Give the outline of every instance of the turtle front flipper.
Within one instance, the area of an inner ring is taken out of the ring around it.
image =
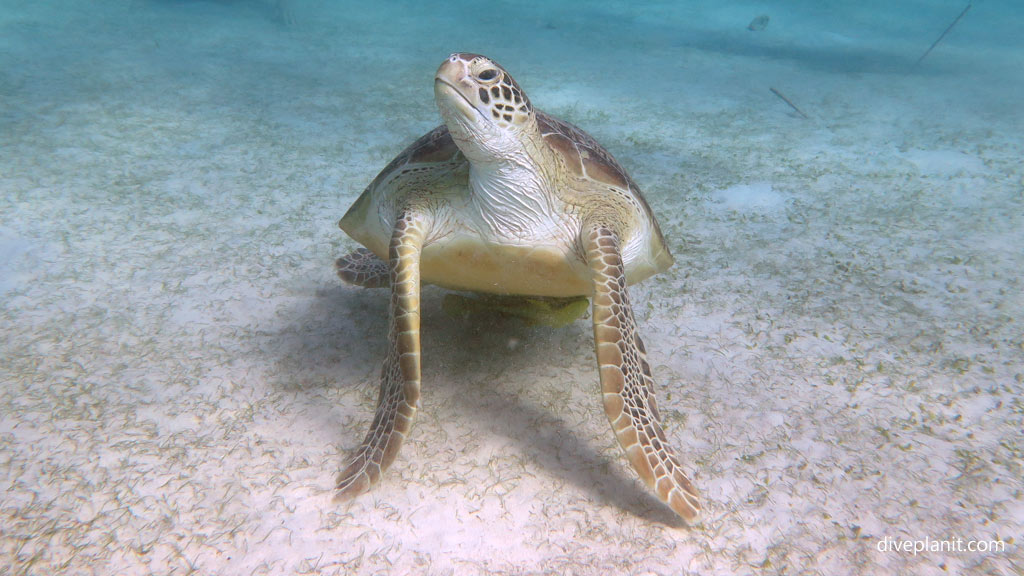
[[[654,394],[654,383],[626,291],[626,280],[618,236],[611,229],[601,227],[591,230],[584,238],[588,263],[594,279],[593,316],[595,343],[605,410],[614,431],[631,464],[645,483],[664,502],[690,525],[699,519],[700,505],[696,491],[685,474],[663,431]]]
[[[359,248],[336,261],[336,270],[340,278],[348,284],[370,288],[388,287],[390,274],[389,265],[378,257],[371,251],[365,248]]]
[[[376,413],[366,437],[337,480],[336,500],[344,501],[364,493],[379,481],[382,474],[394,460],[403,440],[409,432],[419,403],[421,370],[420,365],[420,254],[425,235],[425,218],[408,210],[397,218],[389,248],[389,276],[391,289],[389,347],[381,372],[380,389]]]

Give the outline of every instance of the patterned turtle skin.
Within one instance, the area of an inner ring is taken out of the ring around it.
[[[595,345],[605,412],[630,463],[647,486],[681,518],[691,525],[700,519],[700,502],[661,426],[651,371],[630,303],[626,287],[669,268],[674,262],[654,216],[634,181],[610,153],[578,127],[537,110],[512,76],[493,60],[477,54],[455,53],[443,62],[435,75],[435,99],[444,122],[411,144],[383,169],[342,218],[339,227],[364,246],[337,260],[337,274],[350,285],[391,289],[388,349],[381,373],[379,399],[370,430],[337,479],[337,500],[348,500],[370,489],[394,461],[419,407],[421,372],[420,339],[420,287],[425,282],[456,290],[535,297],[590,297]]]

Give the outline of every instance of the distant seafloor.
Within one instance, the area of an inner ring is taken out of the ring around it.
[[[492,2],[134,1],[0,1],[0,574],[53,574],[1020,574],[1024,525],[1024,285],[1023,11],[1016,1],[978,1],[919,64],[917,60],[966,7],[963,2]],[[614,153],[643,190],[677,260],[674,268],[631,289],[668,433],[705,500],[701,526],[685,529],[634,477],[603,416],[589,321],[557,329],[448,317],[441,309],[442,289],[423,290],[423,407],[396,463],[375,490],[343,506],[331,502],[334,476],[372,419],[386,337],[387,292],[344,287],[334,275],[333,259],[357,247],[335,224],[368,182],[409,142],[439,123],[431,76],[452,51],[487,53],[511,71],[537,107],[581,126]],[[972,544],[980,550],[902,550],[923,541]]]

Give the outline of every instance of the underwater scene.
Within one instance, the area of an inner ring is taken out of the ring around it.
[[[0,575],[264,574],[1018,575],[1024,566],[1024,4],[1010,0],[523,1],[361,2],[319,0],[0,0]]]

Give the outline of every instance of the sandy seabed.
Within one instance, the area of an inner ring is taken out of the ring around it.
[[[657,2],[640,11],[604,1],[582,5],[455,2],[440,8],[306,2],[131,1],[94,3],[0,1],[0,574],[909,574],[1019,574],[1023,571],[1024,197],[1021,42],[1011,2],[980,2],[918,68],[913,62],[964,6],[954,1],[907,3],[899,14],[886,3],[737,3],[728,8]],[[356,246],[335,224],[365,185],[404,145],[439,122],[432,100],[431,74],[455,49],[489,53],[512,71],[538,107],[578,124],[608,146],[643,188],[678,262],[671,270],[631,289],[668,431],[705,499],[704,523],[687,529],[634,479],[602,413],[589,321],[556,330],[449,317],[441,311],[442,290],[424,289],[424,405],[397,462],[376,490],[344,506],[331,502],[334,475],[370,424],[385,341],[386,293],[340,285],[332,261]],[[924,540],[1002,542],[1002,550],[897,552],[880,547]],[[745,25],[762,12],[772,16],[767,29],[751,33]],[[768,89],[786,94],[809,118],[799,116]]]

